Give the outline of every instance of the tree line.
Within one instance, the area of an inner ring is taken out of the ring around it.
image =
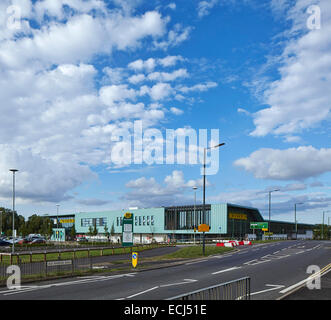
[[[48,236],[51,236],[53,224],[51,219],[47,217],[43,217],[35,214],[30,216],[27,220],[22,215],[18,215],[16,211],[14,213],[14,226],[17,231],[16,235],[24,237],[30,234],[40,234]],[[0,207],[0,234],[7,236],[12,236],[13,211],[2,207]]]

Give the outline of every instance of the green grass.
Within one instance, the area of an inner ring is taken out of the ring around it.
[[[200,246],[192,246],[184,247],[180,249],[175,252],[161,256],[161,257],[158,258],[167,259],[182,259],[197,258],[212,255],[218,254],[222,254],[233,250],[235,248],[222,247],[210,246],[206,245],[205,248],[205,255],[203,255],[202,248],[202,246],[198,245]]]
[[[250,241],[253,243],[251,244],[267,243],[273,242],[286,241],[284,240],[277,240],[270,239],[266,240],[254,240]]]

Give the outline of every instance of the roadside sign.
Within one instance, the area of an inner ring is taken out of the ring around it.
[[[132,252],[132,265],[135,269],[136,268],[138,261],[138,253],[136,252]]]
[[[132,214],[128,212],[124,214],[124,216],[122,226],[122,246],[133,246],[133,214]]]
[[[72,260],[62,260],[58,261],[51,261],[47,262],[47,266],[49,267],[54,266],[69,265],[73,264],[72,263]]]
[[[198,232],[209,232],[210,228],[209,225],[205,224],[200,224],[198,227]]]
[[[251,222],[250,225],[250,229],[267,229],[268,231],[268,222]]]

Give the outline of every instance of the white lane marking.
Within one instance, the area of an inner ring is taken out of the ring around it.
[[[199,261],[186,263],[185,265],[189,265],[196,264],[208,261],[208,259],[204,259],[206,260],[201,260]]]
[[[217,259],[223,258],[230,257],[234,254],[232,253],[230,254],[216,255],[211,256],[211,258],[219,258]]]
[[[8,295],[22,293],[29,291],[44,289],[50,288],[53,287],[65,286],[79,284],[84,284],[109,280],[129,276],[127,277],[132,277],[136,273],[128,273],[130,274],[126,274],[107,276],[98,276],[76,280],[64,282],[48,284],[49,285],[31,286],[27,286],[20,289],[13,289],[4,291],[0,291],[0,294]]]
[[[298,254],[306,252],[304,251],[300,251],[298,252],[294,253],[297,254]]]
[[[264,293],[270,291],[277,290],[286,286],[282,285],[278,285],[266,284],[266,286],[271,287],[273,288],[263,290],[261,291],[256,292],[249,294],[252,295],[250,296],[259,294]]]
[[[184,279],[184,281],[182,282],[173,283],[162,285],[159,286],[161,287],[165,287],[179,285],[191,283],[198,281],[199,280],[189,279]]]
[[[145,293],[156,289],[160,287],[158,286],[154,286],[156,287],[153,287],[149,289],[139,292],[130,296],[126,297],[127,299],[132,298],[134,297]]]
[[[279,292],[279,293],[283,294],[289,292],[287,291],[291,291],[293,289],[302,285],[310,280],[315,279],[313,278],[320,277],[321,275],[321,270],[320,272],[316,272],[316,273],[301,281]]]
[[[272,261],[270,260],[261,260],[263,261],[258,261],[254,263],[249,263],[251,262],[248,263],[244,263],[250,265],[255,265],[267,262]]]
[[[32,289],[27,289],[13,292],[4,294],[4,296],[16,294],[18,294],[23,292],[23,293],[36,290],[35,288],[30,288]]]
[[[212,273],[213,275],[225,272],[234,270],[239,269],[242,267],[233,267],[228,269],[222,270],[215,272]]]

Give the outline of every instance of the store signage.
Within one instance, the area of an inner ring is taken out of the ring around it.
[[[245,220],[247,220],[247,216],[246,214],[234,213],[229,213],[229,219]]]
[[[122,246],[133,246],[133,214],[132,214],[128,212],[124,214],[124,216],[122,226]]]

